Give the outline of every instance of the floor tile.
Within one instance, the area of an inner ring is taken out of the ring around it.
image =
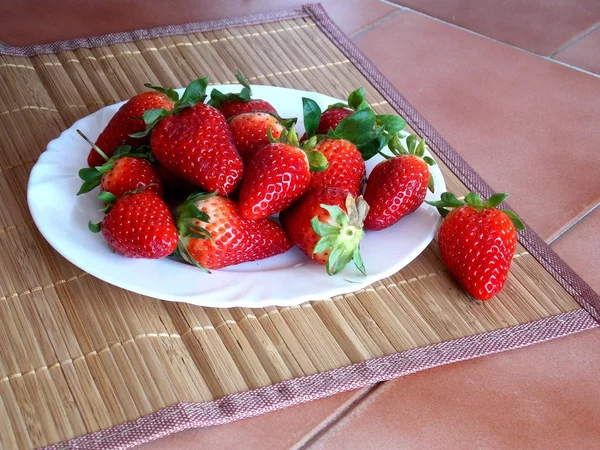
[[[592,212],[555,241],[551,246],[596,292],[600,293],[600,206]]]
[[[594,30],[563,50],[553,55],[553,58],[566,63],[595,73],[600,74],[600,27]]]
[[[49,0],[42,2],[25,0],[17,2],[0,2],[0,41],[14,45],[26,45],[80,37],[99,35],[113,32],[139,29],[171,24],[176,24],[238,16],[261,12],[280,10],[299,6],[308,2],[300,0],[263,0],[259,1],[227,0],[216,2],[199,2],[195,0],[151,0],[147,1],[137,0],[125,2],[117,0],[105,0],[101,2],[88,2],[84,4],[76,0]],[[353,0],[342,2],[334,0],[321,1],[326,10],[346,33],[352,33],[398,10],[398,8],[376,0]]]
[[[494,189],[511,193],[509,202],[544,239],[550,239],[600,200],[600,151],[596,151],[600,137],[597,119],[600,115],[600,78],[561,65],[418,14],[406,11],[357,36],[357,44],[383,73],[483,177]],[[395,51],[390,51],[388,42],[398,43]]]
[[[449,448],[472,449],[512,449],[519,448],[536,449],[597,448],[600,437],[600,393],[597,382],[597,375],[600,370],[600,329],[594,329],[533,346],[441,367],[412,375],[381,385],[309,445],[310,450],[370,448],[383,449],[401,448],[406,449]]]
[[[600,20],[600,3],[596,0],[581,0],[574,2],[570,0],[505,0],[501,1],[489,0],[392,0],[397,3],[495,39],[543,55],[548,55],[593,25]]]
[[[141,450],[182,450],[202,448],[209,448],[215,450],[224,449],[241,448],[245,450],[260,449],[287,449],[302,441],[307,436],[312,436],[326,424],[366,392],[365,388],[345,393],[252,418],[224,425],[203,429],[189,430],[151,442],[137,448]]]

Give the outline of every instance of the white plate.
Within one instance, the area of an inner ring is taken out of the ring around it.
[[[393,226],[379,232],[367,232],[361,246],[361,252],[369,275],[363,277],[351,263],[337,276],[328,276],[323,266],[314,263],[294,248],[286,253],[265,260],[247,263],[219,270],[206,274],[193,267],[169,259],[155,260],[139,260],[126,258],[112,252],[100,234],[90,233],[87,222],[102,220],[101,205],[94,192],[80,196],[75,195],[81,184],[78,174],[79,169],[85,167],[89,147],[75,132],[79,128],[93,141],[123,103],[118,103],[104,108],[78,121],[51,142],[32,170],[28,186],[28,203],[35,223],[46,240],[65,258],[88,273],[107,282],[134,292],[164,300],[179,301],[210,307],[262,307],[270,305],[294,305],[310,300],[321,300],[332,296],[355,291],[396,272],[417,257],[432,240],[441,220],[435,208],[425,204]],[[283,117],[299,117],[298,132],[302,133],[302,97],[311,97],[323,108],[340,100],[316,93],[266,86],[252,86],[255,97],[269,100]],[[436,187],[436,195],[428,194],[428,199],[438,199],[440,193],[445,191],[445,184],[438,166],[431,167]],[[239,91],[240,85],[212,85],[225,93]],[[382,159],[379,155],[367,162],[367,172]]]

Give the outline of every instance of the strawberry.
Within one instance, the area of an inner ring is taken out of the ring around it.
[[[157,164],[153,167],[162,182],[165,192],[165,196],[172,199],[184,199],[192,193],[198,191],[198,187],[184,180],[168,170],[164,166]]]
[[[339,103],[332,105],[323,113],[316,102],[308,98],[303,98],[303,113],[306,132],[301,140],[325,133],[331,137],[341,139],[345,139],[356,145],[364,160],[368,160],[380,151],[394,135],[404,128],[406,123],[401,117],[394,115],[376,115],[372,108],[365,102],[365,93],[363,88],[359,88],[351,93],[348,98],[348,103]]]
[[[152,165],[148,160],[148,147],[141,147],[132,153],[131,146],[120,146],[110,158],[98,147],[90,141],[81,131],[76,131],[84,138],[105,161],[103,165],[95,167],[81,169],[78,174],[84,182],[77,194],[78,195],[88,192],[100,185],[102,191],[111,193],[117,198],[121,198],[128,192],[144,187],[162,197],[163,193],[162,183]]]
[[[238,69],[235,76],[242,86],[242,90],[237,94],[232,93],[228,94],[224,94],[215,88],[211,92],[211,99],[208,104],[220,110],[226,119],[242,114],[254,112],[265,112],[277,115],[276,109],[267,101],[258,99],[251,99],[252,91],[248,81]]]
[[[304,150],[315,144],[316,138],[305,144],[304,149],[298,147],[298,139],[293,127],[289,132],[282,132],[280,142],[275,141],[257,151],[246,166],[246,174],[241,184],[239,201],[241,216],[250,219],[260,219],[276,213],[288,207],[308,190],[310,182],[311,170],[320,171],[327,169],[327,161],[320,152]]]
[[[241,216],[238,205],[232,200],[213,194],[200,193],[191,195],[181,206],[176,213],[180,242],[176,253],[181,259],[202,269],[217,269],[241,263],[263,259],[288,251],[293,246],[281,226],[269,219],[250,220]]]
[[[417,138],[414,134],[407,137],[407,149],[402,143],[398,134],[389,143],[390,150],[396,155],[376,165],[369,176],[364,196],[370,207],[369,213],[364,222],[365,228],[371,230],[380,230],[388,227],[399,221],[403,217],[415,211],[424,201],[428,187],[434,192],[433,179],[427,166],[435,164],[434,159],[424,155],[425,145],[424,139],[417,145]]]
[[[449,192],[442,194],[440,201],[427,201],[431,205],[436,206],[444,218],[438,232],[438,243],[441,256],[449,270],[472,296],[481,300],[488,300],[501,291],[506,281],[517,244],[516,230],[524,230],[525,227],[520,218],[510,211],[495,208],[509,196],[500,192],[493,195],[484,203],[480,197],[471,191],[462,202]]]
[[[335,187],[346,188],[353,196],[357,196],[361,194],[364,185],[366,174],[365,162],[356,146],[347,140],[326,138],[318,143],[313,150],[321,152],[325,157],[329,164],[327,169],[321,172],[311,172],[310,188],[323,187]]]
[[[296,204],[280,216],[281,221],[289,237],[300,250],[315,261],[321,264],[326,264],[327,273],[331,275],[338,273],[352,260],[358,269],[366,275],[364,263],[360,255],[360,243],[364,237],[363,222],[369,207],[362,197],[354,198],[346,189],[326,187],[311,190]]]
[[[96,140],[96,146],[102,149],[107,156],[111,157],[117,148],[124,145],[139,146],[147,143],[148,139],[130,137],[130,134],[141,132],[146,128],[144,122],[141,118],[146,111],[158,108],[162,108],[166,110],[172,109],[174,105],[174,101],[166,92],[145,92],[134,96],[122,106],[112,118]],[[88,166],[93,167],[101,165],[106,161],[92,148],[88,156]],[[150,85],[144,85],[147,87],[153,87]]]
[[[110,206],[104,220],[98,224],[89,223],[90,230],[94,232],[101,231],[108,244],[112,249],[126,257],[156,259],[170,255],[177,248],[178,236],[170,211],[162,199],[155,193],[144,188],[142,191],[131,193],[119,199],[106,192],[99,195],[101,199],[114,205]]]
[[[158,162],[168,170],[186,181],[209,191],[217,191],[222,195],[227,195],[234,191],[241,180],[243,173],[243,162],[235,147],[225,119],[219,111],[212,107],[203,103],[208,82],[208,77],[190,83],[181,98],[170,111],[162,109],[147,111],[144,115],[146,130],[138,135],[151,133],[151,145],[153,153]]]
[[[236,148],[243,159],[247,161],[261,148],[269,143],[267,132],[269,128],[274,139],[279,138],[284,128],[288,128],[294,124],[297,119],[282,119],[269,113],[259,112],[253,112],[251,113],[246,113],[232,117],[228,122],[229,128],[232,134]]]

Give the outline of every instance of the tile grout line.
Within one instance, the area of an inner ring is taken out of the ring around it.
[[[574,70],[588,74],[597,78],[600,78],[600,74],[595,73],[552,58],[548,56],[541,55],[525,49],[518,47],[515,45],[498,40],[480,33],[461,26],[427,14],[407,7],[403,10],[409,11],[436,21],[453,27],[467,32],[486,39],[509,47],[525,53],[551,62],[557,64],[568,67]]]
[[[588,209],[588,210],[573,221],[569,223],[567,227],[562,231],[554,237],[548,240],[548,245],[551,245],[577,225],[593,212],[598,209],[600,209],[600,201],[597,204]]]
[[[318,430],[303,438],[291,447],[291,450],[306,450],[321,436],[336,425],[342,418],[346,416],[349,411],[353,409],[359,404],[375,390],[385,382],[379,382],[369,386],[362,394],[345,406],[334,416],[318,427]]]
[[[405,8],[396,5],[398,9],[396,11],[392,12],[381,18],[350,34],[349,36],[352,40],[363,34],[388,21],[404,12]]]
[[[550,58],[554,58],[554,56],[570,47],[582,39],[595,31],[600,28],[600,22],[598,22],[575,36],[557,49],[548,56]]]

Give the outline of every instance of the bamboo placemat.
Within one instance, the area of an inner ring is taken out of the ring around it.
[[[400,112],[419,135],[426,136],[444,173],[449,190],[463,196],[471,189],[488,196],[492,191],[364,57],[326,15],[319,5],[309,5],[302,9],[21,48],[0,48],[0,353],[0,445],[4,448],[29,448],[64,442],[55,447],[123,448],[193,426],[207,426],[251,416],[446,363],[527,345],[597,326],[599,297],[530,230],[522,234],[506,289],[493,301],[478,304],[467,297],[447,273],[434,242],[410,266],[364,290],[325,301],[306,303],[296,307],[212,309],[155,300],[119,289],[83,273],[56,253],[34,228],[26,203],[26,188],[29,171],[47,144],[74,121],[102,107],[132,97],[145,82],[167,86],[183,86],[196,77],[209,76],[213,83],[234,83],[233,72],[239,68],[254,83],[317,91],[340,99],[357,86],[365,86],[369,100],[378,113]]]

